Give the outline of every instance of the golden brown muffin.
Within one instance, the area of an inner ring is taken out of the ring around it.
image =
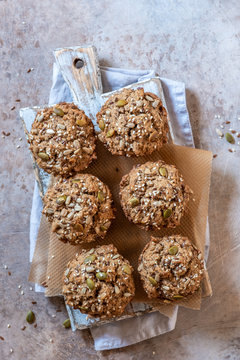
[[[151,237],[151,241],[146,245],[139,259],[139,264],[138,268],[144,288],[149,298],[156,298],[172,300],[176,300],[181,299],[193,293],[199,289],[201,281],[203,277],[204,269],[204,263],[201,252],[190,242],[188,238],[180,235],[175,235],[167,237],[159,238]]]
[[[44,197],[44,205],[43,212],[52,224],[52,231],[54,231],[60,240],[70,243],[74,245],[84,242],[92,242],[98,237],[104,238],[114,216],[114,211],[112,205],[112,196],[108,187],[95,176],[87,174],[79,174],[71,178],[65,179],[61,178],[55,185],[49,188]]]
[[[160,99],[155,95],[151,93],[145,93],[143,88],[139,88],[135,90],[131,89],[124,89],[120,92],[114,93],[101,108],[97,115],[97,120],[100,130],[99,138],[113,155],[140,156],[150,154],[155,150],[160,149],[167,140],[167,136],[169,129],[166,109],[164,108]]]
[[[169,165],[160,160],[156,162],[148,162],[133,168],[130,173],[122,177],[120,185],[120,197],[121,205],[126,216],[129,220],[146,230],[158,230],[164,227],[175,227],[180,224],[180,220],[187,206],[191,191],[189,187],[184,182],[182,176],[174,165]]]
[[[49,173],[56,175],[69,176],[88,167],[92,160],[96,158],[95,151],[95,137],[93,124],[83,111],[73,104],[64,102],[52,107],[46,108],[38,112],[32,126],[28,139],[33,156],[39,167]]]
[[[84,250],[71,261],[69,262],[63,278],[63,294],[65,297],[66,303],[76,309],[80,309],[81,312],[87,314],[92,317],[97,317],[102,319],[107,318],[112,318],[120,316],[129,302],[133,299],[135,291],[134,283],[132,274],[133,269],[129,262],[121,256],[113,245],[104,245],[88,251]]]

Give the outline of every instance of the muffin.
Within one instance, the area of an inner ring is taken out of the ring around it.
[[[174,300],[182,299],[198,290],[204,273],[204,263],[201,252],[190,242],[188,238],[180,235],[174,235],[169,237],[157,238],[151,237],[151,241],[146,245],[140,256],[138,269],[143,285],[145,291],[150,299],[155,298]]]
[[[76,258],[69,262],[63,278],[63,293],[66,303],[76,309],[79,309],[82,313],[87,314],[92,317],[105,318],[111,318],[120,316],[129,302],[133,299],[135,291],[134,283],[132,274],[133,269],[129,262],[120,255],[114,246],[111,244],[102,246],[89,250],[82,250],[80,254],[76,254]]]
[[[167,140],[167,136],[169,129],[166,109],[164,108],[160,99],[155,94],[144,92],[144,88],[139,88],[135,90],[131,89],[124,89],[120,92],[114,93],[101,108],[97,115],[97,121],[101,132],[99,138],[113,155],[140,156],[150,154],[155,150],[160,149]]]
[[[37,165],[47,172],[56,175],[69,176],[88,167],[92,160],[96,158],[95,151],[95,139],[94,128],[92,123],[85,113],[72,103],[67,103],[63,102],[53,107],[46,108],[38,112],[34,121],[28,137],[29,146]]]
[[[52,224],[52,231],[56,233],[57,237],[61,240],[73,244],[78,244],[84,242],[92,242],[98,237],[104,238],[114,216],[114,210],[112,206],[112,196],[108,187],[95,176],[87,174],[79,174],[71,178],[65,179],[61,178],[55,185],[49,188],[44,197],[44,205],[43,212]]]
[[[174,165],[169,165],[160,160],[156,162],[148,162],[133,168],[128,175],[123,176],[120,185],[120,199],[122,208],[127,218],[134,223],[146,230],[158,230],[164,227],[175,227],[180,224],[180,220],[187,206],[191,191],[189,187],[184,182],[182,176]]]

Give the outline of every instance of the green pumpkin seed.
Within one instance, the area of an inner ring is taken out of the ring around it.
[[[70,328],[71,327],[71,323],[69,318],[65,320],[62,324],[64,328]]]
[[[181,295],[174,295],[173,298],[174,299],[178,300],[176,299],[182,299],[184,297]]]
[[[81,306],[80,305],[79,309],[85,311],[89,310],[88,309],[88,308]]]
[[[229,143],[234,144],[235,144],[235,140],[233,136],[229,133],[226,133],[225,136],[226,139]]]
[[[32,324],[35,320],[35,315],[31,310],[29,311],[28,312],[26,317],[26,321],[30,324]]]
[[[73,179],[72,181],[73,183],[77,183],[80,182],[80,179]]]
[[[158,283],[157,282],[153,277],[150,277],[148,278],[150,282],[153,286],[157,286]]]
[[[80,126],[85,126],[86,124],[86,119],[82,118],[83,119],[78,119],[76,120],[76,124]]]
[[[105,200],[104,193],[101,191],[99,191],[97,197],[98,195],[98,199],[101,203],[102,202]]]
[[[48,161],[49,159],[49,155],[43,152],[39,152],[38,155],[39,158],[44,161]]]
[[[172,210],[170,209],[166,209],[165,211],[164,209],[163,216],[165,219],[170,217],[172,214]]]
[[[132,273],[131,268],[127,265],[123,265],[123,270],[125,273],[130,275]]]
[[[106,137],[108,138],[113,136],[115,132],[115,130],[113,129],[111,129],[107,132]]]
[[[101,228],[99,229],[103,232],[107,230],[108,228],[106,226],[102,225],[99,227]]]
[[[103,272],[98,272],[97,271],[96,276],[99,280],[105,280],[107,277],[107,273]]]
[[[86,280],[86,283],[89,289],[92,290],[95,288],[95,284],[94,281],[89,278]]]
[[[163,167],[160,167],[159,170],[159,174],[164,177],[167,177],[168,175],[167,169]]]
[[[77,232],[83,232],[83,228],[84,229],[82,224],[78,223],[74,225],[74,230]]]
[[[130,199],[129,202],[132,207],[134,207],[138,205],[139,203],[139,199],[135,197],[134,197]]]
[[[121,99],[116,102],[116,106],[121,107],[122,107],[127,104],[127,101],[123,99]]]
[[[63,205],[65,202],[67,197],[64,195],[59,197],[58,197],[56,201],[57,204],[59,205]]]
[[[176,255],[178,252],[178,246],[175,245],[170,247],[168,252],[169,252],[170,255]]]
[[[103,120],[99,120],[99,128],[103,131],[105,128],[105,122]]]
[[[63,117],[64,116],[64,112],[61,108],[57,107],[56,108],[55,106],[53,110],[56,115]]]
[[[97,255],[93,254],[88,256],[84,259],[84,262],[85,264],[90,263],[96,259],[96,256]]]

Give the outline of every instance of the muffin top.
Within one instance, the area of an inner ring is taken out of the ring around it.
[[[201,252],[192,244],[188,238],[180,235],[175,235],[167,237],[159,238],[151,237],[151,241],[147,244],[139,258],[139,264],[138,268],[144,288],[149,298],[158,298],[172,300],[176,300],[181,299],[193,293],[199,289],[201,281],[203,277],[204,269],[204,263]]]
[[[148,162],[133,168],[128,175],[123,176],[120,185],[120,199],[123,210],[126,216],[129,220],[147,230],[158,230],[164,227],[175,227],[180,224],[180,220],[185,210],[189,200],[191,190],[184,182],[182,176],[174,165],[169,165],[160,160],[156,162]]]
[[[44,205],[43,212],[52,224],[52,231],[54,231],[60,240],[74,244],[78,244],[84,242],[92,242],[98,237],[104,238],[114,216],[112,204],[112,196],[108,187],[95,176],[87,174],[79,174],[71,178],[65,179],[61,178],[56,184],[48,189],[44,197]]]
[[[28,139],[33,156],[39,166],[47,172],[56,175],[69,176],[76,172],[85,169],[91,163],[92,159],[96,158],[95,151],[95,141],[94,128],[92,123],[85,113],[72,103],[67,103],[63,102],[53,107],[46,108],[38,112],[32,126]]]
[[[98,137],[105,145],[110,152],[115,155],[140,156],[150,154],[155,150],[160,149],[167,140],[167,136],[169,129],[166,109],[164,108],[160,99],[155,94],[149,93],[145,93],[143,88],[139,88],[135,90],[131,89],[124,89],[120,92],[114,93],[101,108],[97,115],[97,121],[101,132]]]
[[[81,312],[93,317],[106,318],[110,318],[120,316],[123,312],[126,306],[133,298],[135,291],[134,283],[132,274],[133,269],[129,262],[120,255],[115,247],[112,245],[104,245],[88,251],[84,250],[71,261],[69,262],[63,278],[63,294],[65,297],[66,303],[76,309],[80,309]]]

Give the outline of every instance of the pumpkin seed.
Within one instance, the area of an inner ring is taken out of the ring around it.
[[[74,226],[74,230],[77,232],[81,232],[82,234],[84,227],[83,229],[83,225],[79,223],[76,223]]]
[[[102,191],[98,191],[98,195],[96,196],[98,196],[98,200],[101,202],[103,202],[105,200],[104,193]]]
[[[121,99],[116,102],[116,106],[121,107],[122,107],[127,104],[127,101],[123,99]]]
[[[73,179],[72,181],[73,183],[77,183],[80,182],[80,179]]]
[[[48,161],[49,159],[49,155],[43,152],[39,152],[38,155],[39,158],[44,161]]]
[[[99,280],[105,280],[107,277],[107,273],[103,272],[98,272],[97,271],[96,276]]]
[[[134,197],[129,200],[131,206],[134,207],[138,205],[139,203],[139,199]]]
[[[64,116],[64,112],[61,108],[57,107],[54,107],[53,110],[56,115],[63,117]]]
[[[181,295],[174,295],[173,298],[177,300],[178,299],[182,299],[184,297]]]
[[[233,136],[229,133],[226,133],[225,136],[226,139],[229,143],[234,144],[235,144],[235,140]]]
[[[175,245],[170,247],[168,252],[169,252],[170,255],[176,255],[178,252],[178,246]]]
[[[132,294],[127,292],[123,294],[125,295],[123,296],[127,297],[131,297],[132,295]]]
[[[97,255],[93,254],[88,256],[84,259],[84,262],[85,264],[90,263],[96,259],[96,256]]]
[[[113,129],[111,129],[107,132],[106,137],[108,138],[113,136],[115,132],[115,130]]]
[[[158,283],[157,282],[153,277],[150,277],[148,278],[150,282],[153,286],[157,286]]]
[[[167,177],[168,175],[167,169],[163,167],[160,167],[159,170],[159,174],[164,177]]]
[[[64,195],[59,197],[58,197],[56,201],[57,204],[59,205],[63,205],[65,202],[67,197]]]
[[[170,209],[166,209],[165,211],[164,209],[163,216],[165,219],[170,217],[172,214],[172,210]]]
[[[102,225],[99,227],[101,228],[99,229],[103,232],[107,230],[108,228],[106,226]]]
[[[99,120],[99,128],[103,131],[105,128],[105,122],[103,120]]]
[[[71,323],[69,318],[65,320],[62,324],[64,328],[70,328],[71,327]]]
[[[88,308],[81,306],[78,308],[84,311],[87,311],[88,309]]]
[[[125,273],[130,275],[132,273],[131,268],[127,265],[123,265],[123,270]]]
[[[26,321],[30,324],[32,324],[35,320],[35,315],[31,310],[29,311],[28,312],[26,317]]]
[[[86,280],[86,283],[89,289],[92,290],[95,288],[95,284],[94,281],[89,278]]]
[[[85,126],[86,124],[86,119],[82,118],[81,119],[77,119],[76,122],[77,125],[81,126]]]

